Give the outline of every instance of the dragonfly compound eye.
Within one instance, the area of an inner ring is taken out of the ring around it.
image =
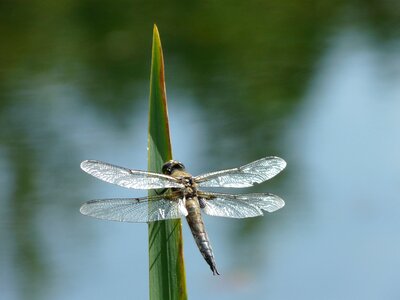
[[[170,160],[163,165],[162,170],[163,173],[169,175],[175,170],[184,170],[185,168],[183,164],[179,162],[174,160]]]

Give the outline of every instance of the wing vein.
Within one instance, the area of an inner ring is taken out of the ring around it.
[[[285,203],[280,197],[270,193],[264,193],[242,194],[238,195],[202,192],[198,196],[205,200],[206,205],[203,211],[208,215],[225,217],[238,218],[254,217],[263,215],[263,211],[273,212],[283,207]]]
[[[259,183],[261,183],[272,178],[282,171],[286,167],[286,163],[282,158],[272,156],[263,158],[248,164],[241,167],[214,172],[209,173],[195,177],[195,181],[198,183],[199,187],[227,187],[236,188],[249,187]]]
[[[137,170],[133,170],[117,166],[103,162],[94,160],[86,160],[81,163],[81,169],[87,173],[101,180],[127,188],[140,189],[150,189],[173,188],[183,188],[183,186],[176,178],[161,174]]]
[[[80,211],[82,214],[101,219],[124,222],[149,222],[170,219],[180,218],[184,212],[180,206],[181,202],[181,198],[172,198],[169,196],[164,196],[158,196],[139,198],[122,198],[108,199],[92,200],[85,203],[81,206]]]

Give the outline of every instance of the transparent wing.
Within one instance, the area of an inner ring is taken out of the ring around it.
[[[239,188],[252,186],[265,181],[273,177],[283,170],[286,166],[286,162],[282,159],[278,157],[266,157],[238,168],[225,170],[209,173],[195,177],[195,180],[200,187],[226,187]]]
[[[134,170],[117,166],[103,162],[94,160],[86,160],[81,163],[81,169],[93,176],[104,181],[121,186],[126,188],[143,189],[177,188],[183,188],[183,185],[181,184],[173,177],[161,174],[149,172]]]
[[[281,208],[285,205],[284,200],[277,196],[269,193],[259,193],[235,195],[229,194],[210,193],[200,192],[199,197],[205,200],[205,205],[203,212],[209,215],[234,218],[245,218],[263,215],[263,210],[269,212],[273,212]]]
[[[176,219],[188,215],[183,199],[170,200],[165,196],[161,195],[157,196],[140,198],[128,198],[110,199],[92,200],[85,203],[81,206],[80,211],[83,215],[85,215],[101,219],[124,222],[149,222],[170,219]]]

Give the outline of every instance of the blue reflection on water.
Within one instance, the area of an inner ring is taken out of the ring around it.
[[[320,69],[310,89],[303,107],[289,132],[291,136],[288,149],[297,149],[288,155],[296,161],[297,175],[304,186],[302,196],[292,190],[287,202],[286,212],[291,216],[284,229],[271,239],[279,245],[274,247],[275,255],[270,255],[264,278],[265,294],[273,299],[360,299],[397,298],[400,291],[395,279],[399,276],[400,258],[396,252],[400,245],[400,239],[397,233],[400,223],[396,212],[400,207],[398,197],[400,177],[398,171],[400,143],[397,137],[400,127],[400,88],[393,83],[399,80],[398,66],[399,56],[395,49],[388,56],[392,58],[386,61],[365,39],[351,33],[347,33],[337,39],[333,47],[322,61]],[[293,212],[294,202],[305,202],[304,206],[300,203]]]

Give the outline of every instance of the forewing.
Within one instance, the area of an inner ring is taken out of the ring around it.
[[[266,157],[238,168],[225,170],[209,173],[195,177],[195,181],[197,182],[199,187],[229,187],[236,188],[249,187],[267,180],[273,177],[283,170],[286,166],[286,162],[282,159],[278,157]]]
[[[170,219],[177,219],[188,214],[182,199],[171,200],[164,195],[157,196],[140,198],[128,198],[110,199],[92,200],[85,203],[81,206],[80,211],[82,214],[101,219],[124,222],[149,222]]]
[[[161,174],[130,169],[117,166],[103,162],[94,160],[86,160],[81,163],[81,169],[93,176],[104,181],[121,186],[126,188],[143,189],[179,188],[184,187],[173,177]]]
[[[203,212],[209,215],[214,216],[237,218],[245,218],[263,215],[263,210],[269,212],[273,212],[283,207],[285,203],[281,198],[273,194],[267,193],[259,193],[235,195],[230,194],[208,193],[203,192],[198,195],[205,200],[205,205]]]

